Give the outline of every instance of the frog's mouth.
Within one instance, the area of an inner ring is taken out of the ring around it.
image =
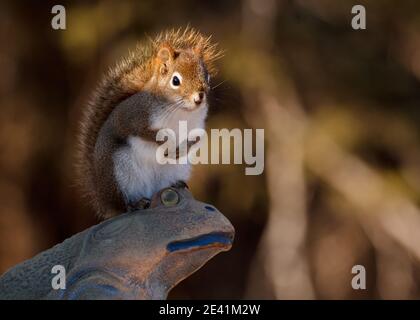
[[[233,233],[217,232],[219,233],[211,233],[188,239],[177,241],[172,242],[167,245],[168,252],[173,252],[183,250],[198,249],[212,247],[219,247],[227,249],[231,247],[233,240]]]

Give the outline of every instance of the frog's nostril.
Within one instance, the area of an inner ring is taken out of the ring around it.
[[[207,209],[209,211],[214,212],[216,209],[214,207],[207,205],[206,204],[205,209]]]

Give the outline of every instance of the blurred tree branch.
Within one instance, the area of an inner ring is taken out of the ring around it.
[[[258,57],[260,62],[258,81],[245,81],[243,95],[248,108],[248,117],[254,125],[259,121],[266,128],[267,150],[266,168],[268,189],[270,202],[269,217],[251,273],[248,292],[253,293],[256,289],[265,296],[283,299],[292,298],[313,298],[314,292],[304,252],[307,224],[304,166],[344,196],[347,201],[358,209],[357,218],[375,247],[378,260],[378,286],[381,296],[390,298],[390,282],[400,281],[398,291],[393,297],[409,297],[413,282],[411,262],[400,248],[389,243],[397,243],[420,260],[420,211],[407,196],[396,190],[379,173],[335,142],[303,111],[293,81],[281,67],[281,54],[276,52],[276,59],[272,58],[273,52],[268,39],[274,39],[274,22],[277,10],[283,3],[270,1],[258,2],[258,9],[254,0],[244,0],[243,5],[243,39],[249,57]],[[271,288],[265,287],[258,283],[262,281],[264,275]],[[395,256],[400,257],[398,262],[390,263]],[[261,117],[256,116],[256,105]]]
[[[363,224],[371,224],[381,229],[420,260],[420,232],[420,210],[406,197],[390,185],[375,171],[355,156],[347,152],[332,140],[329,136],[314,127],[307,136],[306,149],[306,162],[311,170],[344,196],[349,202],[357,207],[362,214],[360,217]]]
[[[268,222],[260,243],[248,289],[249,296],[256,292],[268,298],[285,299],[303,298],[308,299],[314,298],[309,272],[304,251],[306,232],[306,200],[304,170],[303,148],[305,125],[303,120],[301,107],[291,81],[283,74],[284,89],[280,95],[272,93],[279,90],[272,85],[278,84],[273,66],[268,63],[273,59],[263,58],[270,56],[270,41],[274,36],[274,20],[277,8],[277,3],[273,1],[257,2],[253,0],[246,0],[243,4],[243,34],[247,49],[251,52],[255,50],[268,64],[267,68],[258,72],[264,76],[253,86],[251,95],[248,87],[243,92],[248,109],[252,119],[256,112],[254,107],[259,106],[266,133],[268,146],[266,162],[267,180],[270,203]],[[261,286],[261,282],[264,278],[260,273],[261,269],[268,281],[265,286]],[[264,63],[260,67],[264,68]],[[258,286],[258,290],[253,289]]]

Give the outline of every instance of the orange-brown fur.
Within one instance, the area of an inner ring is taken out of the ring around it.
[[[100,129],[115,107],[122,101],[134,94],[143,90],[148,82],[158,70],[159,60],[158,53],[163,47],[172,50],[185,50],[194,62],[197,56],[203,61],[209,74],[213,76],[216,72],[214,61],[221,56],[221,52],[216,49],[216,45],[211,43],[210,37],[205,37],[193,29],[188,28],[166,31],[151,39],[139,44],[135,50],[108,72],[93,94],[83,114],[80,124],[80,131],[78,137],[77,170],[82,192],[91,202],[99,215],[104,216],[104,208],[98,200],[94,178],[93,153]],[[184,74],[194,73],[197,65],[189,63],[191,70],[183,70]],[[147,87],[148,91],[159,90],[156,86]],[[165,91],[158,94],[167,94]]]

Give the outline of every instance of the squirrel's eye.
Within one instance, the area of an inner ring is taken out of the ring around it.
[[[182,78],[179,73],[174,73],[171,80],[171,86],[175,89],[181,85]]]
[[[206,80],[209,85],[211,79],[210,74],[207,74]]]
[[[175,190],[168,188],[161,193],[161,199],[162,203],[166,206],[175,206],[179,201],[179,196],[177,192]]]
[[[175,86],[179,86],[180,85],[180,81],[178,77],[176,76],[174,76],[172,80],[172,84]]]

